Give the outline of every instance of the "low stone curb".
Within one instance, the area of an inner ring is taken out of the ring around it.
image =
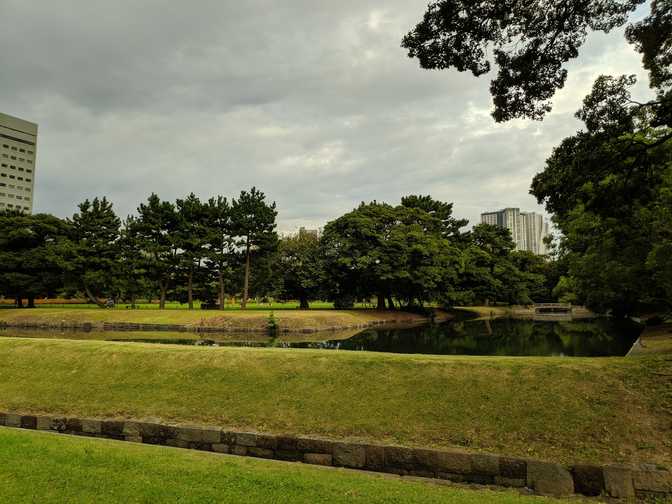
[[[672,496],[672,472],[647,464],[636,466],[611,465],[603,466],[581,464],[568,467],[553,463],[495,455],[343,442],[315,438],[271,435],[249,432],[240,432],[209,426],[173,425],[131,420],[93,419],[53,416],[22,415],[14,413],[0,413],[0,426],[37,430],[191,449],[326,466],[342,467],[402,475],[441,479],[457,482],[520,488],[526,487],[541,495],[564,496],[579,494],[590,496],[604,496],[626,500]]]

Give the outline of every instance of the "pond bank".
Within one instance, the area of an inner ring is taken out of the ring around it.
[[[420,324],[429,322],[429,318],[418,314],[398,311],[354,310],[302,310],[208,311],[196,310],[192,311],[122,310],[63,309],[40,308],[36,309],[8,309],[0,311],[0,327],[24,328],[63,329],[106,331],[160,331],[218,333],[236,332],[241,333],[269,333],[269,327],[274,325],[277,333],[309,333],[350,329],[357,329],[390,324]],[[439,311],[435,321],[447,321],[452,317],[448,313]]]
[[[510,318],[528,320],[535,319],[535,310],[533,306],[512,305],[510,306],[465,306],[455,307],[456,310],[467,312],[475,314],[480,318],[488,319],[505,318]],[[575,320],[583,320],[597,318],[596,314],[584,307],[580,306],[572,306],[570,319]]]
[[[647,326],[633,346],[627,356],[634,356],[658,354],[672,354],[672,323],[668,323],[652,326]]]

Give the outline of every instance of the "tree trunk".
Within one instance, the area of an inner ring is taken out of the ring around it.
[[[88,286],[85,285],[84,288],[85,293],[88,299],[100,307],[103,308],[105,307],[105,303],[102,302],[95,297],[90,290]]]
[[[224,278],[222,270],[220,269],[218,273],[219,281],[219,305],[220,310],[224,310],[225,303],[224,282]]]
[[[193,310],[193,271],[194,270],[190,269],[188,277],[188,306],[189,310]]]
[[[392,297],[388,293],[387,298],[388,308],[391,310],[395,310],[396,308],[393,301]]]
[[[28,297],[28,308],[35,308],[35,298],[33,297]]]
[[[377,310],[384,311],[386,307],[385,306],[385,297],[383,293],[379,293],[377,296]]]
[[[249,290],[250,265],[250,242],[248,237],[246,244],[246,257],[245,272],[244,285],[243,298],[241,304],[241,309],[246,309]]]
[[[159,309],[161,310],[165,309],[166,297],[167,285],[167,281],[160,281],[160,296]]]
[[[309,308],[309,303],[307,297],[304,295],[300,297],[300,309],[304,310],[308,310]]]
[[[23,301],[22,296],[17,296],[16,299],[16,304],[17,308],[23,308]]]

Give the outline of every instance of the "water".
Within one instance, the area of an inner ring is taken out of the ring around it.
[[[274,339],[264,335],[242,334],[214,334],[200,335],[192,333],[104,332],[20,331],[9,329],[0,331],[0,336],[15,337],[78,339],[142,342],[146,343],[219,346],[239,346],[301,348],[353,351],[369,351],[410,354],[523,356],[624,356],[642,331],[642,327],[632,322],[603,319],[584,321],[560,322],[542,322],[526,320],[497,319],[493,320],[465,320],[436,325],[378,328],[361,331],[350,331],[284,335]]]

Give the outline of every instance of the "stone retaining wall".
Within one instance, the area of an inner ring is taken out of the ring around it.
[[[200,450],[238,455],[381,472],[443,479],[458,482],[515,487],[527,487],[539,494],[561,496],[577,493],[589,496],[603,495],[621,499],[643,498],[672,495],[672,472],[650,465],[632,466],[612,465],[608,466],[576,465],[570,467],[535,460],[484,454],[353,443],[314,438],[268,435],[256,433],[231,431],[217,427],[162,424],[130,420],[83,419],[70,417],[23,415],[11,413],[0,413],[0,426],[38,430]]]

